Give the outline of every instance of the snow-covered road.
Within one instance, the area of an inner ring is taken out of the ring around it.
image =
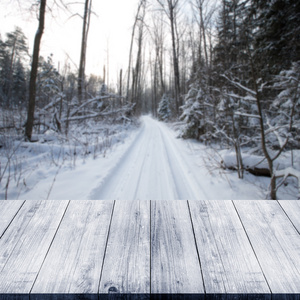
[[[181,141],[175,138],[173,132],[164,124],[155,120],[148,116],[142,118],[143,125],[131,145],[120,160],[97,188],[94,189],[90,195],[90,199],[141,200],[149,199],[153,200],[200,199],[207,199],[204,189],[196,179],[197,174],[194,174],[194,168],[191,161],[184,154],[182,147]]]
[[[61,169],[52,165],[39,163],[32,173],[30,177],[26,178],[25,192],[17,191],[8,193],[11,199],[60,199],[129,200],[168,200],[231,199],[235,200],[250,199],[262,199],[266,196],[261,186],[261,181],[264,180],[264,186],[268,186],[270,180],[261,178],[259,182],[253,175],[247,176],[247,180],[239,180],[235,172],[221,170],[220,165],[221,157],[217,156],[211,148],[192,140],[184,140],[176,137],[177,133],[168,127],[165,123],[159,122],[145,115],[141,120],[142,124],[138,130],[130,130],[126,133],[104,153],[95,157],[80,159],[73,166],[72,161],[66,161]]]

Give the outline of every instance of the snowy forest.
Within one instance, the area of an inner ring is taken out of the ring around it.
[[[59,182],[59,173],[70,172],[65,176],[72,177],[72,172],[82,164],[87,164],[87,172],[109,173],[111,169],[102,162],[97,169],[88,169],[100,158],[104,160],[115,152],[121,157],[121,148],[135,142],[134,136],[142,125],[141,116],[151,114],[153,118],[165,123],[177,139],[199,148],[197,157],[206,156],[201,167],[206,169],[205,176],[223,176],[229,183],[227,189],[233,189],[237,185],[241,186],[236,192],[238,198],[245,185],[249,185],[248,199],[256,198],[258,194],[251,194],[251,185],[259,181],[260,197],[274,200],[281,198],[299,199],[300,195],[300,2],[295,0],[144,0],[138,1],[132,22],[127,68],[119,70],[113,84],[107,66],[103,65],[100,75],[87,74],[85,67],[88,60],[89,30],[93,25],[93,0],[81,1],[82,5],[76,7],[82,25],[81,44],[77,46],[80,57],[75,68],[67,62],[56,62],[54,52],[43,58],[40,54],[44,31],[48,27],[44,17],[49,15],[53,6],[67,12],[72,4],[62,0],[39,0],[31,6],[38,16],[36,33],[33,45],[28,45],[27,38],[20,26],[0,37],[0,199],[15,199],[27,197],[42,180],[47,181],[47,186],[37,192],[36,197],[53,198],[52,190]],[[80,181],[86,184],[93,180],[92,175],[83,180],[83,174],[74,176],[73,188]]]

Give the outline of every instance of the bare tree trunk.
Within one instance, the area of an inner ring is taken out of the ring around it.
[[[41,0],[40,3],[39,22],[39,26],[35,36],[33,53],[31,71],[30,75],[29,94],[29,102],[25,134],[29,141],[32,137],[32,135],[34,120],[35,105],[36,93],[36,81],[38,69],[39,54],[40,48],[40,44],[44,29],[45,19],[46,4],[46,0]]]
[[[177,25],[176,11],[177,11],[179,0],[157,0],[157,1],[164,11],[169,19],[170,23],[171,32],[172,46],[173,68],[174,74],[174,83],[175,101],[176,113],[179,114],[180,98],[180,83],[179,60],[179,49],[177,29],[176,25]],[[165,5],[165,2],[167,2],[167,5]]]
[[[122,94],[122,82],[123,78],[122,80],[123,75],[121,74],[123,74],[123,70],[121,68],[120,72],[119,87],[119,94],[121,98]]]
[[[199,3],[199,10],[201,26],[203,40],[204,46],[204,50],[206,65],[207,68],[208,66],[208,56],[207,49],[206,34],[206,30],[203,17],[203,0],[199,0],[198,5]]]
[[[138,22],[139,20],[140,11],[145,1],[146,0],[141,0],[139,3],[136,15],[135,20],[132,31],[130,48],[129,55],[128,71],[127,86],[126,96],[128,101],[131,100],[129,96],[129,90],[131,71],[132,56],[133,48],[133,43],[135,34],[135,30]]]
[[[258,111],[260,127],[261,135],[261,143],[263,152],[266,159],[267,160],[270,172],[271,179],[270,186],[270,197],[273,201],[277,199],[276,190],[276,178],[274,172],[273,164],[273,160],[270,155],[267,148],[265,130],[264,125],[263,110],[262,112],[261,102],[259,94],[259,91],[257,83],[257,76],[255,70],[254,63],[251,54],[250,49],[248,49],[250,62],[251,66],[252,77],[254,85],[254,88],[256,96],[256,102]]]
[[[175,91],[176,111],[178,115],[179,113],[180,99],[180,82],[179,63],[178,54],[177,50],[176,39],[175,26],[174,9],[172,1],[169,1],[170,19],[171,28],[172,42],[173,61],[174,75]]]
[[[106,82],[106,68],[104,64],[103,69],[103,83],[105,86]]]
[[[79,67],[78,82],[78,96],[80,102],[81,100],[83,95],[85,76],[86,55],[87,41],[88,34],[90,22],[91,10],[92,0],[86,0],[85,3],[84,15],[83,20],[82,39],[81,46],[81,50]]]

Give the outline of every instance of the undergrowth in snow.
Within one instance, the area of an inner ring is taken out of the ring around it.
[[[271,178],[255,176],[246,171],[243,179],[239,179],[235,170],[235,153],[233,149],[222,148],[218,145],[207,145],[191,139],[185,140],[177,137],[182,123],[171,123],[167,124],[154,120],[149,117],[143,117],[140,121],[128,122],[120,124],[114,124],[106,122],[95,122],[90,120],[83,125],[70,128],[67,136],[49,130],[44,134],[34,135],[35,143],[24,142],[23,135],[12,131],[6,135],[2,134],[0,142],[0,200],[12,199],[98,199],[97,195],[103,194],[103,187],[106,187],[108,198],[122,197],[126,200],[138,194],[138,199],[149,200],[148,195],[159,195],[157,199],[161,199],[162,195],[170,195],[163,200],[176,200],[175,195],[180,195],[180,200],[193,198],[206,199],[266,199]],[[287,177],[285,170],[296,170],[299,175],[300,157],[300,151],[286,151],[275,163],[278,174],[278,199],[297,199],[299,191],[297,177]],[[254,155],[251,149],[244,148],[243,153],[243,159],[245,166],[267,167],[262,156]],[[131,195],[123,195],[128,190],[136,191]],[[128,187],[131,183],[136,186]],[[150,200],[157,200],[152,196]],[[120,188],[116,187],[115,181]]]
[[[234,148],[223,147],[218,144],[214,144],[204,145],[206,144],[192,139],[186,139],[185,141],[195,157],[195,163],[207,170],[207,174],[216,178],[223,178],[228,184],[228,189],[240,194],[240,199],[267,199],[270,182],[270,178],[266,176],[256,176],[245,170],[244,179],[239,179],[236,168],[236,154]],[[278,199],[283,200],[292,200],[299,199],[300,195],[300,150],[290,150],[285,152],[275,160],[274,164],[276,171],[278,190]],[[254,168],[267,169],[268,165],[266,159],[261,155],[255,154],[257,150],[246,147],[242,149],[242,156],[245,169]],[[174,122],[167,125],[177,133],[177,136],[181,136],[182,128],[186,125],[182,122]],[[225,190],[221,188],[218,192],[224,195]],[[239,198],[235,196],[236,200]]]
[[[122,145],[138,127],[138,122],[124,122],[121,124],[111,124],[107,122],[96,122],[90,120],[81,126],[71,127],[67,136],[48,129],[44,134],[34,135],[32,143],[24,141],[23,135],[19,134],[15,134],[11,131],[0,136],[0,199],[28,199],[32,198],[43,199],[56,199],[53,194],[53,188],[60,185],[59,178],[62,173],[67,174],[68,180],[72,183],[72,190],[79,194],[77,187],[78,183],[86,180],[86,174],[78,174],[77,181],[73,176],[77,169],[85,165],[87,166],[87,173],[99,160],[104,159],[112,153],[118,145]],[[67,193],[63,193],[69,190],[70,186],[62,186],[61,186],[63,196],[72,197]],[[101,166],[98,166],[98,172],[101,173]],[[85,193],[81,193],[83,197]]]

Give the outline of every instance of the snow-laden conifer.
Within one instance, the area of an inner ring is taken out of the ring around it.
[[[170,120],[171,116],[170,101],[169,97],[165,94],[164,94],[159,104],[158,110],[157,111],[159,120],[163,121],[167,121]]]
[[[200,108],[200,104],[198,100],[200,95],[199,92],[201,93],[201,89],[200,91],[194,87],[191,87],[188,93],[185,98],[185,103],[182,107],[183,112],[180,118],[185,124],[182,129],[181,136],[184,138],[199,138],[200,120],[202,116],[202,113]]]

